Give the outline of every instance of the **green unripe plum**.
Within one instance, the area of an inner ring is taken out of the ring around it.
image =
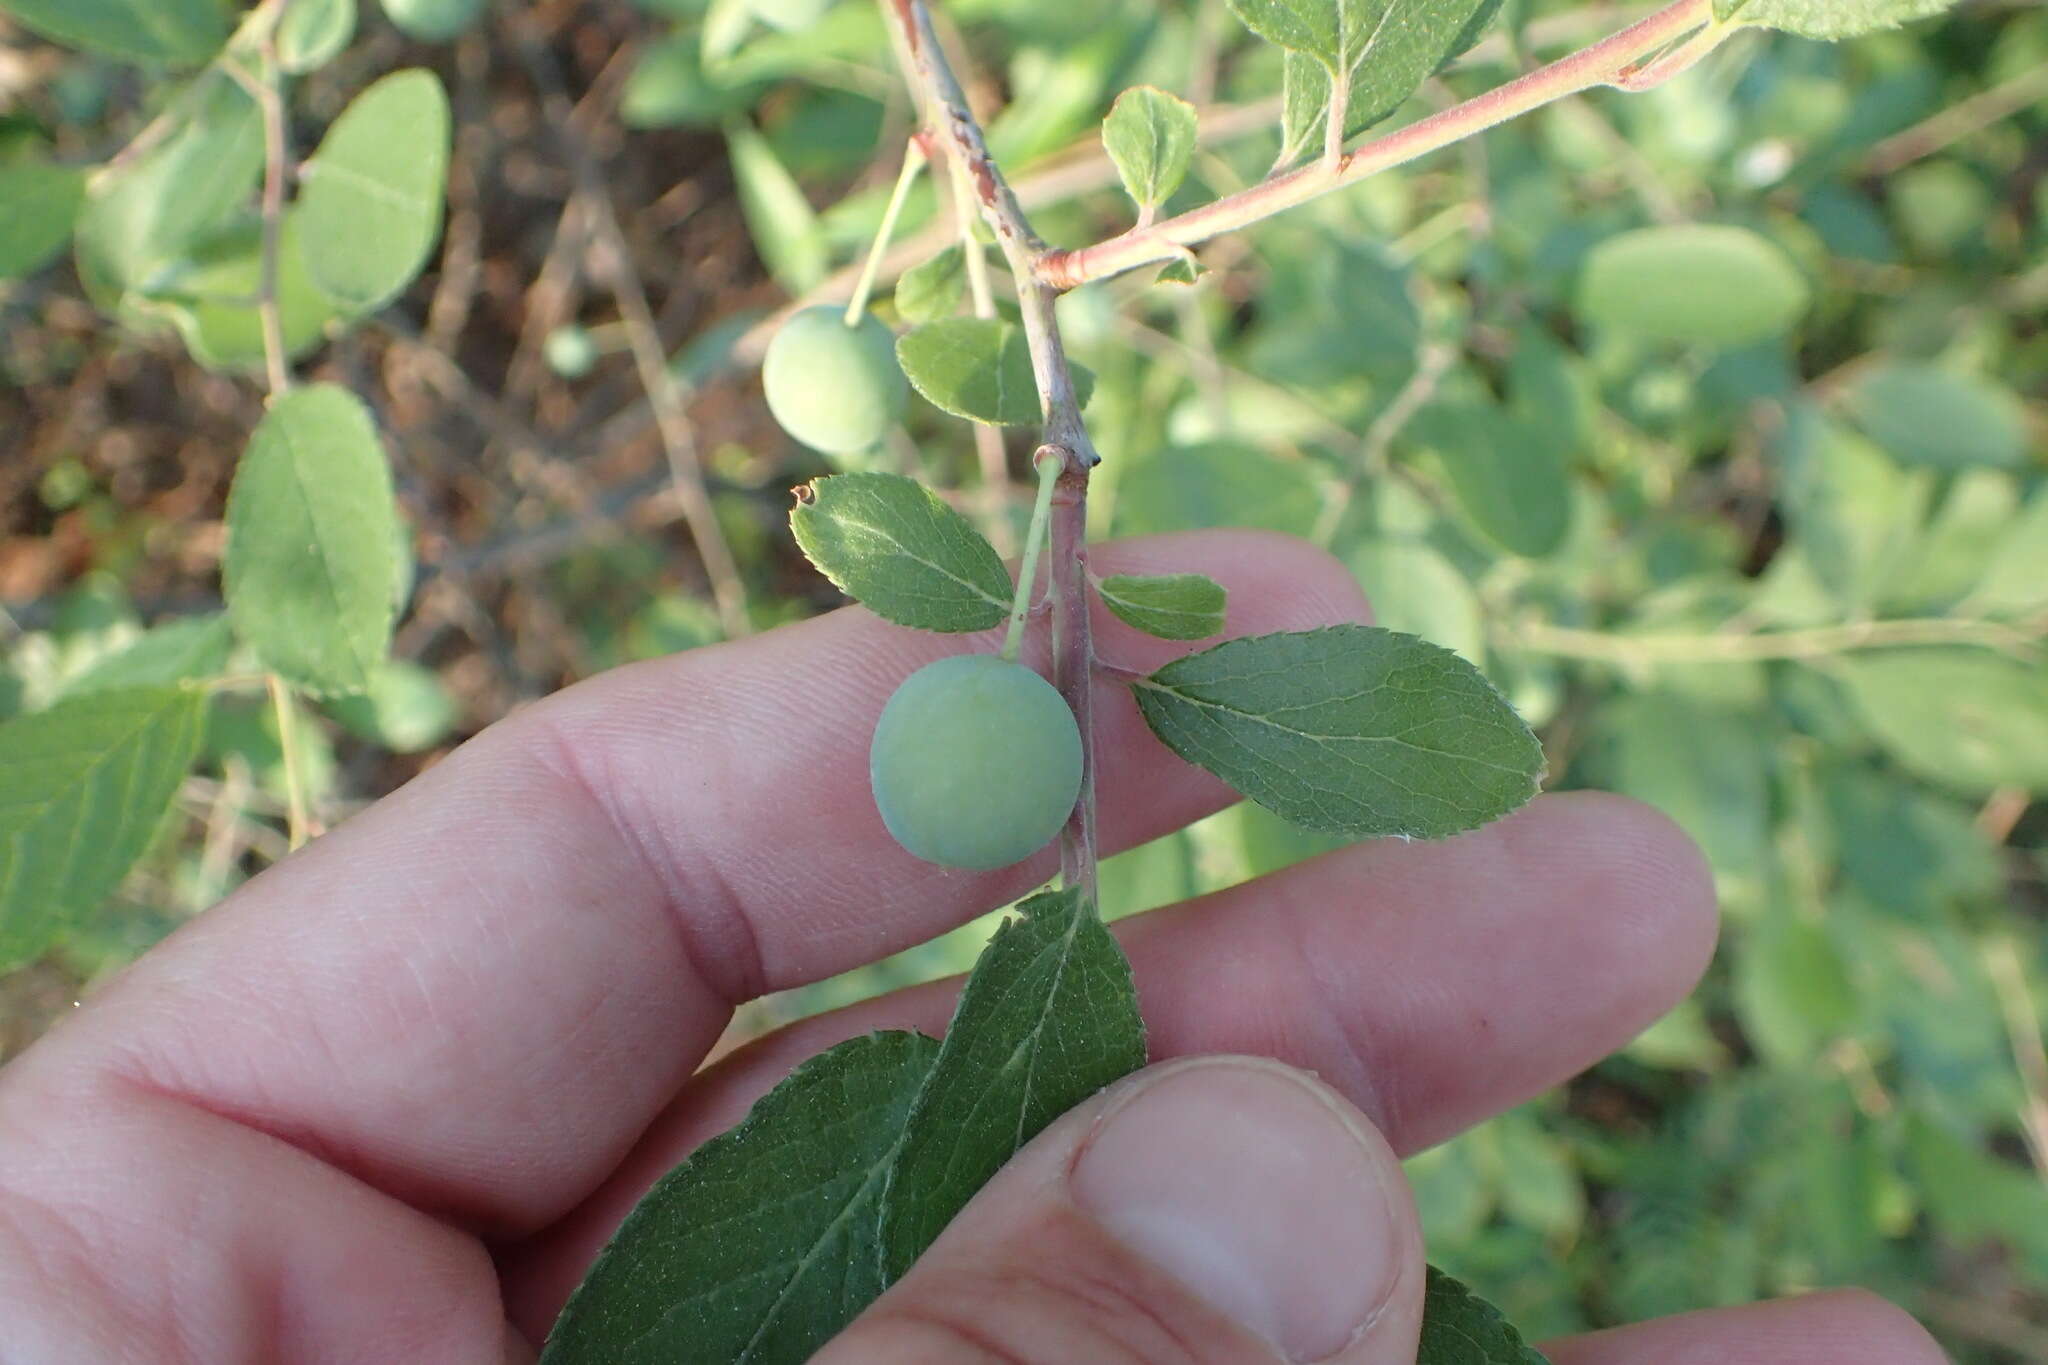
[[[894,339],[888,328],[871,315],[864,315],[856,327],[846,327],[842,309],[823,305],[795,312],[779,329],[767,348],[762,369],[766,401],[777,422],[797,441],[827,454],[852,454],[875,446],[902,414],[909,387],[896,358]]]
[[[566,379],[575,380],[587,376],[596,365],[600,354],[596,341],[587,330],[573,323],[552,330],[544,339],[543,352],[547,363],[556,374]]]
[[[486,0],[382,0],[387,17],[407,36],[422,42],[441,42],[453,39],[471,26],[484,9]]]
[[[1064,825],[1078,798],[1082,768],[1082,743],[1072,712],[1051,684],[1032,670],[992,655],[963,655],[940,660],[912,673],[889,700],[875,728],[869,770],[876,802],[888,831],[909,852],[932,863],[986,871],[1016,863],[1049,843]]]
[[[751,0],[750,9],[754,16],[764,24],[785,32],[800,32],[816,23],[830,6],[833,0]]]

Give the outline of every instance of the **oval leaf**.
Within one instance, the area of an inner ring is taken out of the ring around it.
[[[1193,573],[1154,576],[1114,575],[1096,585],[1104,604],[1124,623],[1159,638],[1178,640],[1199,640],[1219,634],[1224,627],[1227,595],[1223,585],[1203,575]]]
[[[993,628],[1007,618],[1014,586],[996,551],[966,519],[917,482],[900,475],[864,472],[819,478],[800,489],[790,522],[802,552],[840,589],[887,620],[912,628],[953,633]]]
[[[399,295],[422,269],[440,232],[450,144],[450,109],[445,91],[434,73],[416,69],[397,72],[376,82],[354,100],[331,127],[306,170],[298,215],[306,264],[316,284],[344,307],[358,313],[374,310]]]
[[[358,19],[356,0],[297,0],[278,27],[277,42],[280,63],[287,72],[302,74],[324,66],[342,51],[354,36]]]
[[[939,408],[954,415],[993,425],[1027,425],[1040,421],[1041,409],[1023,329],[1007,322],[974,318],[949,318],[922,326],[900,337],[896,345],[899,363],[917,391]],[[1071,366],[1078,403],[1085,405],[1092,393],[1094,375],[1082,366]]]
[[[1151,211],[1177,191],[1186,174],[1195,144],[1197,118],[1192,104],[1156,87],[1140,86],[1125,90],[1117,99],[1102,127],[1102,142],[1128,193],[1143,210]]]
[[[133,61],[194,65],[209,60],[229,37],[224,10],[215,0],[0,0],[0,12],[20,22],[23,26],[55,42]]]
[[[1029,1140],[1059,1115],[1146,1062],[1145,1034],[1128,963],[1116,941],[1075,889],[1037,895],[1017,906],[1020,916],[1005,921],[985,948],[967,981],[935,1062],[911,1110],[885,1192],[880,1226],[883,1268],[889,1283],[900,1277],[968,1200]]]
[[[2036,792],[2048,790],[2048,669],[2038,660],[2020,662],[1985,650],[1923,649],[1856,654],[1839,661],[1839,676],[1881,743],[1903,767],[1936,784],[1976,797],[2006,786]]]
[[[931,259],[905,272],[898,281],[894,293],[895,310],[903,321],[915,324],[934,322],[957,312],[964,298],[967,285],[964,254],[958,244],[947,248]]]
[[[112,891],[149,844],[196,753],[204,730],[205,694],[195,689],[164,687],[95,692],[0,725],[0,835],[0,972],[40,957],[68,918],[95,908]]]
[[[0,278],[21,277],[40,268],[56,255],[69,239],[84,201],[87,175],[85,169],[28,161],[0,167]]]
[[[385,655],[395,617],[400,577],[399,532],[389,468],[370,414],[352,394],[334,385],[294,389],[277,400],[255,432],[230,487],[223,572],[225,596],[236,630],[270,668],[316,694],[364,691]]]
[[[1870,439],[1904,463],[1949,468],[1971,465],[2017,466],[2027,461],[2028,445],[2025,410],[2015,393],[1984,378],[1931,364],[1899,363],[1880,366],[1863,373],[1842,397],[1846,412]]]
[[[102,658],[64,686],[65,697],[140,686],[161,686],[216,676],[226,668],[233,636],[226,615],[214,614],[165,623],[148,630],[123,647]]]
[[[757,251],[775,279],[792,295],[803,295],[822,280],[831,264],[823,227],[800,186],[767,141],[747,123],[735,121],[726,130],[728,156],[737,185],[742,210]]]
[[[1534,735],[1477,669],[1453,653],[1412,636],[1367,626],[1341,626],[1239,639],[1170,663],[1132,687],[1147,722],[1168,748],[1220,777],[1243,795],[1303,828],[1352,837],[1442,837],[1478,827],[1523,805],[1535,794],[1544,759]]]
[[[1351,67],[1342,136],[1349,138],[1392,115],[1431,74],[1474,44],[1498,12],[1502,0],[1410,0],[1395,19],[1373,33],[1371,50]],[[1282,163],[1291,162],[1310,149],[1320,147],[1326,128],[1331,87],[1329,71],[1323,62],[1303,51],[1288,51],[1283,62]],[[1369,6],[1375,24],[1391,12],[1388,3]]]
[[[1516,422],[1488,398],[1468,398],[1436,405],[1419,415],[1412,428],[1414,439],[1439,455],[1463,510],[1486,536],[1514,554],[1530,557],[1547,556],[1564,542],[1572,515],[1570,486],[1559,448],[1535,429]]]
[[[1650,338],[1727,347],[1742,346],[1784,333],[1805,313],[1811,296],[1807,281],[1783,250],[1751,230],[1726,225],[1684,224],[1634,230],[1604,241],[1588,255],[1578,286],[1577,311],[1586,320]]]
[[[740,1125],[708,1141],[653,1186],[625,1220],[565,1307],[549,1336],[540,1365],[660,1365],[683,1360],[752,1365],[799,1365],[857,1315],[883,1288],[877,1249],[880,1196],[911,1105],[940,1048],[935,1041],[910,1032],[885,1032],[849,1040],[804,1063],[758,1102]]]

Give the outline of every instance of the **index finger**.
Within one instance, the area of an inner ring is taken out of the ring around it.
[[[422,777],[266,874],[158,948],[0,1076],[0,1103],[34,1113],[32,1094],[142,1086],[288,1140],[411,1203],[499,1233],[527,1231],[554,1219],[593,1189],[696,1067],[738,1000],[867,963],[1016,897],[1052,872],[1055,854],[987,875],[921,864],[888,839],[867,789],[866,746],[873,719],[898,681],[928,659],[987,644],[910,632],[850,610],[754,639],[625,668],[571,689],[489,730]],[[1229,587],[1232,633],[1298,629],[1362,616],[1363,602],[1344,568],[1306,544],[1256,532],[1204,532],[1100,549],[1098,563],[1119,572],[1203,570]],[[1233,800],[1223,785],[1178,761],[1151,737],[1122,688],[1098,684],[1104,852],[1153,838]],[[1120,664],[1145,668],[1186,647],[1145,641],[1103,618],[1100,644]]]

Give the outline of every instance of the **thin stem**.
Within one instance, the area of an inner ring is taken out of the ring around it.
[[[259,291],[257,305],[269,387],[273,397],[288,390],[291,383],[289,356],[285,342],[279,296],[279,282],[286,179],[290,155],[285,103],[281,87],[277,35],[293,0],[276,0],[272,21],[261,33],[258,48],[262,65],[259,102],[263,114],[265,166],[261,208],[262,231]]]
[[[1617,34],[1479,96],[1397,130],[1332,159],[1327,158],[1270,178],[1254,187],[1158,223],[1088,247],[1042,254],[1035,263],[1037,278],[1059,291],[1179,255],[1180,249],[1247,226],[1454,143],[1561,98],[1599,86],[1641,82],[1658,67],[1638,64],[1712,20],[1712,0],[1678,0]]]
[[[1081,794],[1061,838],[1063,881],[1080,889],[1091,908],[1096,902],[1096,762],[1092,707],[1092,641],[1086,569],[1086,497],[1089,472],[1099,462],[1081,415],[1054,312],[1057,293],[1033,272],[1044,245],[1025,218],[1013,192],[988,153],[983,135],[945,58],[923,0],[881,0],[907,78],[918,93],[932,135],[943,141],[1013,272],[1044,421],[1043,443],[1058,450],[1062,471],[1055,483],[1050,520],[1050,584],[1053,606],[1053,681],[1075,715],[1084,746]]]
[[[965,170],[956,159],[950,163],[949,175],[954,193],[956,231],[969,284],[970,303],[976,317],[986,319],[995,317],[994,297],[986,257],[974,233],[974,221],[977,215],[975,193]]]
[[[1334,170],[1342,155],[1344,136],[1344,127],[1349,105],[1349,77],[1332,77],[1331,90],[1326,110],[1323,159],[1326,166]]]
[[[865,312],[884,257],[910,190],[926,161],[921,148],[914,138],[907,143],[902,166],[886,206],[874,240],[846,310],[845,321],[849,328],[856,326]]]
[[[295,851],[308,841],[310,827],[304,781],[300,766],[296,736],[296,722],[288,687],[279,675],[272,673],[266,676],[266,684],[276,720],[286,787],[288,819],[288,848]]]
[[[1039,487],[1022,553],[1018,582],[1015,591],[1008,629],[1000,656],[1014,663],[1020,654],[1026,619],[1028,614],[1055,486],[1064,467],[1064,453],[1050,447],[1042,447],[1037,456]]]
[[[1535,653],[1626,664],[1657,663],[1724,663],[1819,659],[1862,648],[1928,645],[1979,645],[2025,658],[2040,646],[2042,631],[2031,632],[1993,621],[1940,618],[1908,618],[1754,634],[1626,634],[1575,629],[1538,622],[1525,622],[1502,633],[1503,644]]]

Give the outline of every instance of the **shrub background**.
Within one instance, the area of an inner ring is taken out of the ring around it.
[[[1554,786],[1602,785],[1652,801],[1684,824],[1713,860],[1728,922],[1721,955],[1697,998],[1581,1081],[1411,1162],[1436,1258],[1541,1333],[1825,1284],[1863,1283],[1905,1301],[1967,1362],[2048,1360],[2048,890],[2048,664],[2048,12],[1992,2],[1836,47],[1752,32],[1657,92],[1582,97],[1205,249],[1197,288],[1152,284],[1149,269],[1062,302],[1069,346],[1097,374],[1098,521],[1117,533],[1253,524],[1317,539],[1354,566],[1386,624],[1424,634],[1482,663],[1544,734]],[[362,87],[399,66],[431,65],[451,90],[457,123],[447,229],[428,274],[397,301],[312,354],[304,372],[361,392],[383,425],[418,567],[390,669],[371,696],[308,709],[296,738],[317,821],[334,824],[508,709],[609,665],[717,640],[722,625],[626,342],[618,260],[631,262],[678,377],[753,624],[763,628],[834,605],[786,535],[787,489],[827,469],[775,430],[759,396],[760,320],[855,261],[881,212],[910,113],[867,5],[841,0],[800,33],[752,29],[709,75],[701,4],[562,1],[495,8],[451,43],[412,42],[367,3],[355,43],[294,91],[301,151]],[[0,716],[34,711],[141,629],[218,607],[224,492],[262,403],[258,384],[196,364],[174,335],[127,332],[98,313],[67,259],[0,290]],[[973,0],[948,5],[997,153],[1055,242],[1093,241],[1129,221],[1095,132],[1115,93],[1145,80],[1196,100],[1209,130],[1183,204],[1252,182],[1272,161],[1277,54],[1247,40],[1222,5]],[[284,760],[267,706],[227,693],[212,702],[205,758],[141,867],[43,961],[0,978],[0,1057],[18,1050],[87,986],[283,852]],[[1584,285],[1589,254],[1623,231],[1684,220],[1739,226],[1776,245],[1811,291],[1782,336],[1720,349],[1631,335]],[[0,163],[42,145],[66,162],[102,161],[144,125],[163,89],[134,68],[64,52],[0,25]],[[1104,865],[1106,908],[1122,914],[1228,884],[1322,850],[1243,807]],[[915,400],[891,459],[947,488],[1000,538],[1028,508],[1020,433],[999,489],[962,429]],[[1395,116],[1403,121],[1627,19],[1627,8],[1516,4],[1477,51]],[[970,963],[986,921],[860,973],[749,1007],[734,1035]],[[896,267],[933,256],[950,232],[920,186]]]

